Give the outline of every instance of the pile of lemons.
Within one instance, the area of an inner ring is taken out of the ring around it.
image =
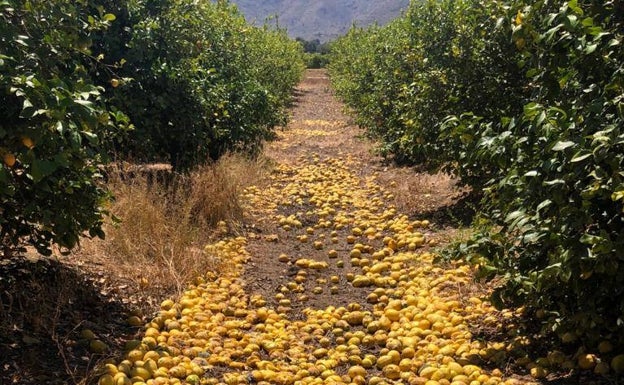
[[[428,247],[435,244],[427,220],[412,220],[398,212],[388,201],[393,197],[375,182],[375,176],[363,177],[353,171],[359,165],[355,159],[322,159],[314,155],[301,158],[296,166],[278,165],[267,188],[248,188],[245,194],[250,212],[276,223],[302,246],[317,251],[324,257],[296,258],[283,254],[266,257],[291,266],[299,272],[275,294],[279,306],[271,307],[267,298],[246,291],[241,277],[250,256],[246,250],[246,239],[242,237],[226,240],[207,246],[205,252],[226,262],[218,276],[199,277],[177,301],[165,300],[157,316],[145,326],[142,340],[130,341],[122,362],[106,364],[99,385],[236,384],[275,384],[282,385],[331,384],[496,385],[530,384],[530,381],[504,377],[501,369],[530,342],[521,337],[511,339],[511,343],[491,342],[474,339],[470,326],[477,323],[495,328],[500,326],[501,319],[514,319],[512,311],[496,312],[490,304],[470,294],[473,272],[469,266],[459,264],[437,265]],[[309,295],[332,295],[341,289],[340,282],[365,290],[367,294],[357,303],[320,309],[309,308],[294,318],[291,311],[292,300],[304,302]],[[343,269],[343,277],[333,275],[317,280],[318,286],[307,294],[302,284],[312,274],[322,274],[331,266]],[[526,364],[535,379],[546,375],[545,366],[528,360]],[[488,361],[488,369],[479,365]]]

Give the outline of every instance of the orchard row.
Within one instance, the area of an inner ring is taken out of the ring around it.
[[[401,162],[423,165],[455,175],[463,184],[482,194],[480,225],[471,240],[456,247],[455,254],[478,263],[484,276],[501,278],[501,284],[492,299],[500,305],[525,305],[539,316],[543,336],[554,331],[565,343],[581,342],[592,350],[604,339],[624,349],[624,149],[624,14],[620,1],[541,1],[511,0],[503,1],[434,0],[413,2],[403,16],[386,27],[354,28],[334,45],[330,70],[335,88],[371,136],[380,139],[382,152]]]

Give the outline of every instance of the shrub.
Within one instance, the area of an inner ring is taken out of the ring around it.
[[[310,69],[317,69],[326,68],[329,62],[329,58],[327,54],[315,53],[306,53],[305,55],[306,67]]]
[[[459,118],[458,124],[468,121],[480,141],[468,148],[477,162],[501,166],[502,176],[488,183],[487,205],[490,221],[501,228],[503,236],[486,232],[478,234],[465,250],[488,258],[490,271],[506,277],[506,285],[496,293],[499,300],[546,310],[549,322],[544,326],[561,334],[571,331],[590,345],[598,344],[600,338],[611,337],[623,345],[624,295],[624,266],[621,259],[624,248],[623,194],[624,186],[624,131],[624,81],[622,39],[623,20],[614,9],[614,3],[569,1],[536,3],[516,2],[508,11],[506,31],[522,57],[519,65],[526,74],[524,85],[531,90],[531,98],[520,113],[499,119],[502,129],[497,132],[491,129],[498,121]]]
[[[440,132],[445,117],[469,111],[478,116],[495,116],[511,110],[520,111],[524,94],[520,79],[524,76],[516,67],[517,54],[513,45],[505,43],[508,38],[495,33],[504,8],[497,2],[441,1],[412,2],[405,15],[385,28],[374,27],[367,30],[353,31],[334,45],[332,61],[330,68],[337,90],[349,106],[354,108],[360,124],[367,128],[371,136],[381,139],[380,150],[385,155],[392,155],[397,162],[426,164],[432,169],[441,169],[460,177],[462,183],[479,186],[489,179],[483,177],[484,171],[493,175],[499,168],[483,170],[483,165],[473,163],[463,151],[465,142],[475,139],[470,133]],[[349,63],[357,63],[349,69]]]

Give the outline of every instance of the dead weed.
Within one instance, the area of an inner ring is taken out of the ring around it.
[[[156,290],[178,293],[193,279],[208,272],[219,272],[221,261],[204,254],[203,247],[213,236],[229,232],[236,232],[243,220],[244,214],[240,199],[243,189],[262,180],[268,172],[268,166],[265,160],[251,160],[239,155],[226,155],[217,162],[199,168],[187,174],[174,175],[164,178],[155,176],[148,171],[134,172],[129,178],[127,170],[117,169],[110,174],[109,186],[115,197],[109,209],[112,214],[119,218],[119,222],[106,224],[106,240],[91,240],[84,242],[78,253],[82,258],[102,266],[113,275],[129,278],[143,291]]]

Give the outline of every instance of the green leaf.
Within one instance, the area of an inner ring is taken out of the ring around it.
[[[86,137],[90,144],[94,145],[97,144],[98,138],[99,137],[95,134],[91,132],[86,131],[82,131],[82,135]]]
[[[82,137],[79,132],[74,131],[70,131],[69,135],[69,139],[70,143],[74,149],[79,149],[82,145]]]
[[[76,99],[73,101],[77,104],[87,107],[92,107],[94,103],[88,100]]]
[[[583,10],[579,7],[578,2],[578,0],[572,0],[568,2],[568,7],[574,12],[579,15],[583,15],[584,14]]]
[[[545,208],[549,206],[553,203],[553,201],[549,199],[546,199],[537,206],[536,211],[538,212]]]
[[[624,200],[624,190],[620,190],[615,192],[614,192],[611,197],[612,200],[615,201]]]
[[[577,163],[582,161],[592,156],[592,152],[580,151],[576,153],[571,160],[572,163]]]
[[[103,20],[111,22],[115,20],[116,20],[116,16],[114,14],[108,13],[103,16]]]
[[[568,148],[572,147],[576,145],[576,143],[571,141],[559,141],[561,142],[557,142],[552,148],[553,151],[562,151]]]
[[[551,180],[543,182],[544,185],[551,186],[563,184],[567,183],[562,179],[554,179],[556,180]]]
[[[563,25],[561,24],[558,25],[552,28],[545,32],[543,36],[546,41],[550,43],[554,38],[559,30],[563,28]]]
[[[505,220],[506,222],[510,222],[522,216],[526,215],[524,211],[514,211],[507,216]]]
[[[37,183],[44,179],[46,177],[50,175],[55,172],[58,166],[55,162],[35,159],[31,166],[30,174],[34,182]]]
[[[527,114],[532,117],[533,115],[534,117],[537,112],[537,111],[541,110],[542,106],[539,104],[535,102],[531,102],[527,104],[524,107],[525,114]]]
[[[62,121],[58,121],[54,126],[54,128],[59,134],[63,135],[64,131],[64,126]]]
[[[534,243],[540,240],[543,236],[543,234],[535,232],[530,232],[524,235],[523,235],[522,239],[524,243]]]
[[[22,110],[20,114],[20,118],[28,119],[33,117],[35,113],[35,109],[33,105],[30,100],[24,98],[23,103]]]
[[[545,120],[546,120],[547,116],[545,111],[542,111],[539,115],[535,123],[536,126],[541,126]]]
[[[598,236],[588,234],[584,234],[580,239],[580,242],[584,244],[591,245],[595,245],[603,241],[603,238]]]
[[[70,164],[66,154],[64,153],[59,153],[61,154],[57,154],[54,158],[54,162],[58,165],[57,166],[61,168],[64,167],[68,167]]]
[[[592,26],[594,25],[594,21],[592,17],[587,17],[582,20],[582,25],[586,27]]]
[[[584,51],[586,54],[590,54],[594,52],[597,49],[598,45],[596,42],[595,44],[591,44],[586,47]]]
[[[2,184],[6,184],[9,183],[9,174],[5,167],[1,166],[0,167],[0,181]]]
[[[28,45],[26,42],[26,41],[28,38],[28,36],[20,35],[14,41],[20,45],[25,46],[23,47],[28,47]]]

